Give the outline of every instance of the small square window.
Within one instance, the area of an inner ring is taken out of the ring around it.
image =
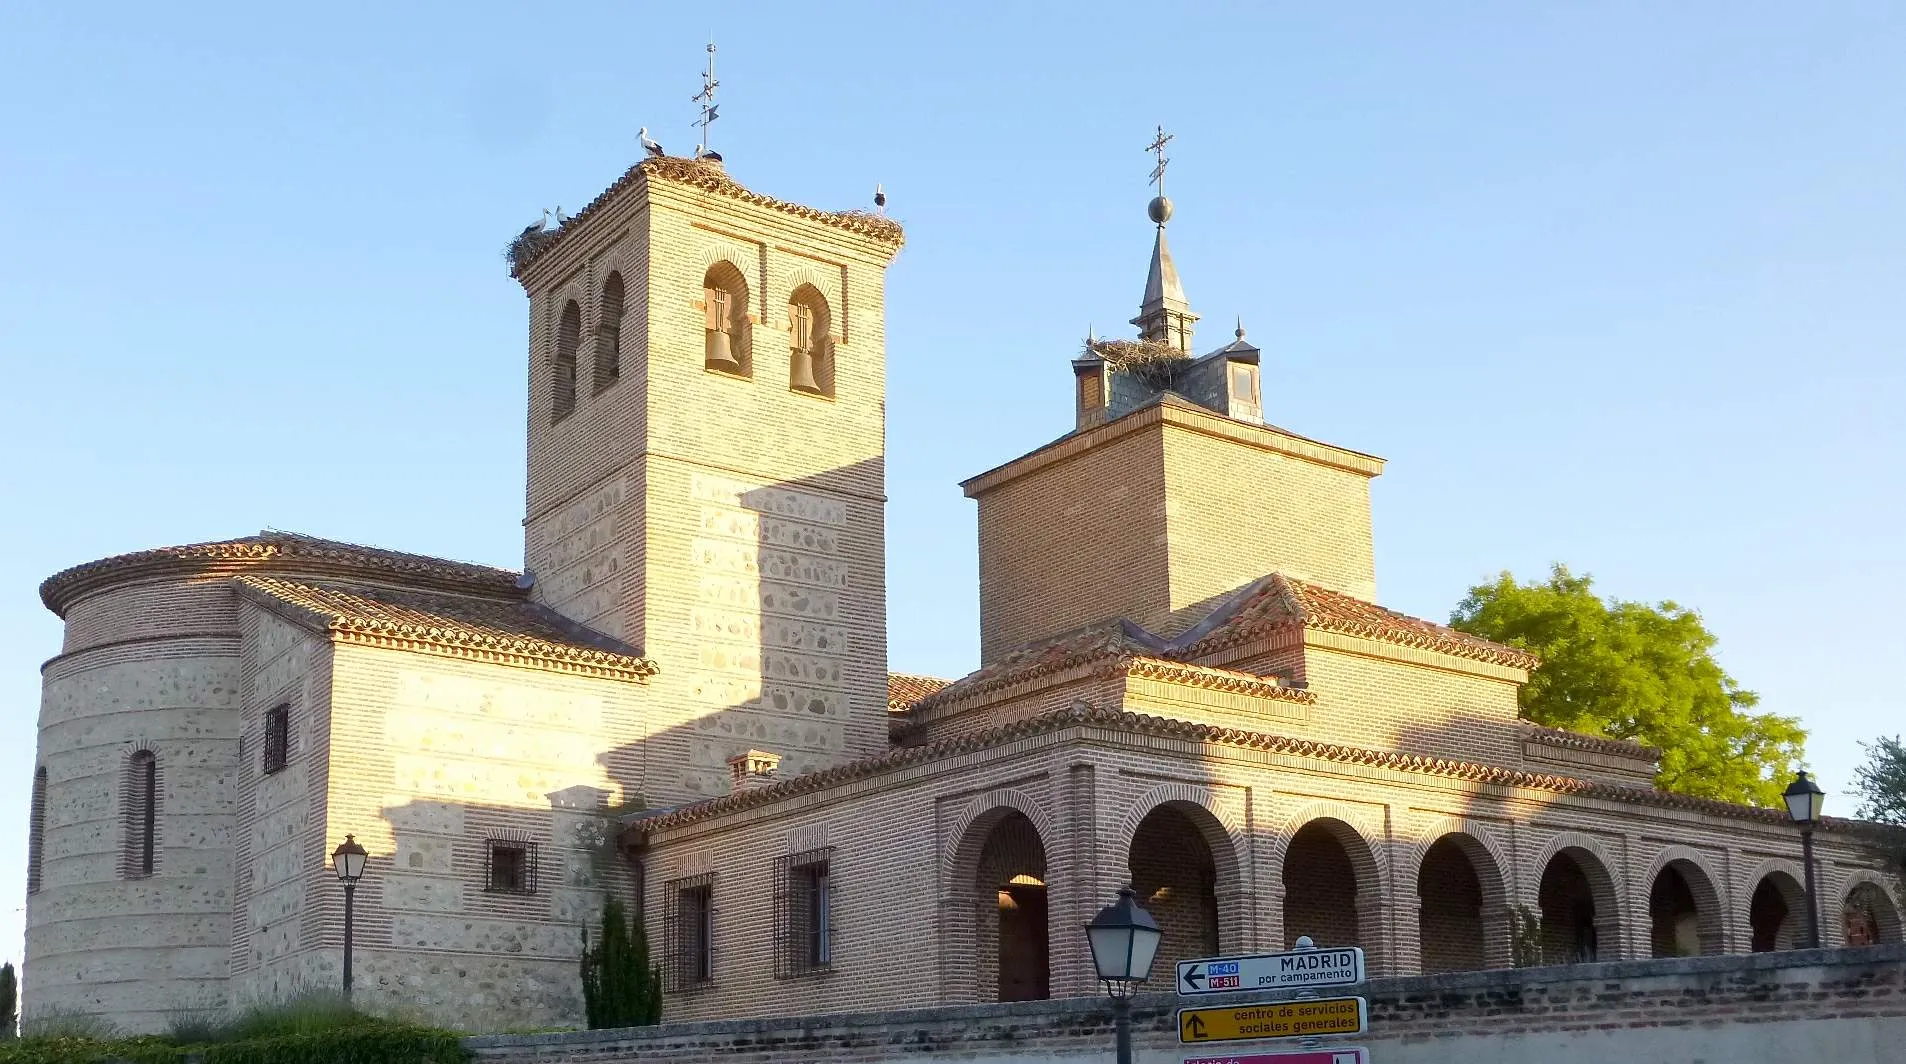
[[[282,704],[266,712],[263,759],[263,772],[270,774],[283,770],[287,766],[289,731],[289,704]]]
[[[1231,367],[1231,391],[1233,398],[1248,401],[1254,400],[1256,395],[1255,367],[1245,363],[1233,363]]]
[[[521,840],[491,839],[487,842],[486,890],[495,893],[532,894],[537,893],[537,847],[535,843]]]

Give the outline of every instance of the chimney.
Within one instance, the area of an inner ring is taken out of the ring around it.
[[[776,782],[780,756],[773,753],[751,749],[727,759],[731,770],[731,793],[741,793],[771,785]]]

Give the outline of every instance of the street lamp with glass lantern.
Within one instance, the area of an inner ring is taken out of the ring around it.
[[[1113,1005],[1117,1048],[1117,1064],[1131,1064],[1130,1019],[1130,997],[1148,977],[1163,934],[1154,918],[1136,902],[1136,891],[1127,885],[1121,888],[1114,903],[1102,909],[1085,927],[1097,975],[1105,984]]]
[[[342,992],[347,1000],[352,996],[352,943],[354,894],[357,883],[364,871],[368,854],[364,848],[355,842],[353,835],[347,834],[345,841],[338,846],[332,855],[335,874],[343,884],[345,893]]]
[[[1821,818],[1825,794],[1805,771],[1800,771],[1795,779],[1782,793],[1791,819],[1800,828],[1802,838],[1808,935],[1804,948],[1816,949],[1821,947],[1816,890],[1815,862],[1813,852],[1813,832]]]

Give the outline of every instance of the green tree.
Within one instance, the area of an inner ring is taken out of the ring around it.
[[[1878,738],[1874,742],[1860,744],[1867,758],[1855,770],[1854,789],[1862,801],[1856,812],[1859,817],[1888,825],[1891,829],[1874,834],[1874,849],[1886,868],[1900,878],[1900,887],[1906,890],[1906,743],[1896,736]]]
[[[651,964],[645,930],[638,921],[632,925],[620,900],[611,895],[603,905],[600,935],[592,948],[585,939],[581,968],[587,1022],[590,1029],[629,1027],[654,1024],[661,1018],[661,976],[659,968]]]
[[[1530,651],[1543,660],[1519,694],[1521,715],[1539,724],[1644,743],[1663,751],[1656,786],[1678,793],[1765,806],[1780,806],[1780,792],[1803,758],[1805,733],[1795,718],[1752,712],[1759,698],[1730,678],[1713,657],[1716,641],[1695,612],[1668,600],[1654,605],[1600,598],[1593,590],[1590,576],[1577,576],[1558,563],[1546,581],[1519,583],[1506,571],[1494,582],[1473,586],[1450,618],[1454,628]]]
[[[0,1039],[14,1038],[17,1028],[17,977],[15,968],[10,961],[0,965]]]

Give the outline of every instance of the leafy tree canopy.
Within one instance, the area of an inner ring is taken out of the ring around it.
[[[1802,760],[1805,735],[1796,718],[1752,712],[1759,696],[1740,687],[1713,658],[1716,641],[1696,613],[1668,600],[1655,605],[1603,599],[1593,591],[1591,577],[1575,575],[1558,563],[1545,581],[1518,583],[1510,573],[1471,588],[1450,619],[1454,628],[1530,651],[1543,660],[1519,695],[1522,716],[1539,724],[1644,743],[1663,750],[1657,786],[1678,793],[1765,806],[1780,806],[1780,793]]]
[[[1906,828],[1906,746],[1899,737],[1879,737],[1872,743],[1861,743],[1867,759],[1856,769],[1854,789],[1862,799],[1857,816]]]

